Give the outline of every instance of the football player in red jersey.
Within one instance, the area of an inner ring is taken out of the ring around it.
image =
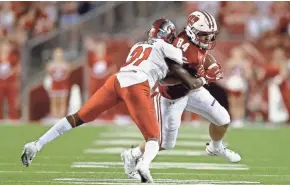
[[[189,89],[182,84],[169,86],[168,83],[167,86],[159,85],[159,92],[154,98],[155,106],[159,123],[161,127],[161,141],[160,150],[166,150],[173,149],[175,146],[179,128],[181,123],[181,117],[184,110],[186,110],[201,115],[211,122],[209,128],[209,132],[211,139],[206,148],[206,153],[211,156],[221,156],[225,158],[230,162],[239,162],[241,159],[240,155],[225,147],[222,141],[230,122],[230,116],[226,109],[203,87],[192,90]],[[222,73],[220,65],[214,62],[207,66],[205,64],[206,59],[216,60],[212,56],[208,54],[208,51],[214,48],[216,35],[218,31],[216,22],[213,16],[206,12],[202,11],[196,11],[189,15],[186,28],[178,35],[173,44],[175,46],[182,50],[184,59],[187,63],[184,67],[193,74],[204,79],[208,83],[214,82],[222,78]],[[134,172],[135,161],[142,157],[144,145],[142,144],[136,148],[124,150],[121,155],[125,166],[127,169],[131,167],[132,173]],[[164,83],[167,83],[165,78]]]

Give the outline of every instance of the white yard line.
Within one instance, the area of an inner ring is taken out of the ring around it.
[[[254,181],[237,181],[213,180],[199,180],[195,179],[191,180],[186,180],[168,179],[156,179],[153,181],[157,183],[178,184],[184,183],[186,184],[190,183],[190,184],[195,183],[199,183],[221,184],[260,184],[260,182]],[[129,184],[132,183],[130,182],[135,183],[133,180],[127,179],[109,179],[91,178],[56,178],[55,181],[61,181],[80,182],[94,182],[98,183],[107,182],[111,182],[112,185],[114,183],[112,182],[121,183],[125,183]]]
[[[246,165],[242,164],[228,164],[210,163],[197,163],[179,162],[154,162],[151,164],[155,165],[170,166],[183,166],[200,165],[218,166],[226,166],[224,167],[231,166],[242,167],[246,167]],[[87,164],[104,165],[110,165],[114,166],[123,165],[123,162],[75,162],[72,164]]]
[[[183,169],[200,170],[231,170],[229,171],[236,170],[248,170],[248,168],[246,167],[228,167],[208,166],[202,166],[184,167],[169,167],[171,166],[165,167],[159,167],[157,166],[152,168],[157,169],[165,169],[178,168]],[[86,164],[76,164],[72,165],[72,168],[110,168],[108,167],[102,167],[94,165]],[[118,166],[114,167],[109,167],[112,168],[118,168],[122,169],[124,167]]]
[[[167,151],[163,151],[159,153],[159,155],[170,156],[205,156],[207,155],[205,151],[203,150],[169,150]],[[84,153],[91,154],[119,154],[126,148],[115,147],[111,147],[113,148],[94,149],[94,148],[85,149],[84,152]]]
[[[95,145],[106,145],[104,146],[110,145],[127,146],[139,144],[142,142],[144,142],[144,140],[128,139],[105,139],[107,140],[100,139],[102,140],[97,140],[92,143]],[[179,140],[181,141],[177,141],[177,146],[192,147],[204,147],[206,146],[206,142],[198,141],[185,141]]]
[[[31,165],[36,166],[67,166],[70,164],[63,163],[59,163],[55,164],[51,163],[34,163]],[[21,164],[17,163],[0,163],[0,166],[18,166]],[[78,158],[73,158],[74,160],[78,160]]]
[[[0,173],[7,174],[21,173],[40,174],[110,174],[124,174],[124,172],[119,172],[99,171],[28,171],[24,170],[26,171],[0,171]],[[194,173],[194,175],[199,176],[231,176],[250,177],[290,177],[290,175],[284,175],[266,174],[250,174],[230,173],[218,173],[220,174],[212,173]],[[154,172],[151,174],[156,175],[169,175],[188,176],[193,175],[193,172]]]
[[[246,170],[250,169],[245,165],[239,164],[226,164],[206,163],[181,163],[169,162],[171,163],[165,162],[153,162],[152,164],[152,168],[155,169],[164,169],[179,168],[183,169],[202,170]],[[120,168],[124,165],[123,164],[122,162],[74,162],[71,167],[74,168]]]
[[[126,183],[110,182],[80,182],[68,181],[66,182],[59,182],[57,183],[69,184],[73,184],[90,185],[129,185],[127,184],[134,185],[140,185],[140,181],[139,183],[136,183],[132,182],[134,183],[129,182],[131,183],[126,182]],[[153,183],[156,185],[171,185],[176,183]],[[214,185],[216,184],[209,184],[207,183],[205,184],[203,182],[202,185]],[[199,184],[189,184],[192,185],[200,185],[201,183],[197,183]],[[177,185],[190,185],[188,184],[180,184],[180,183]]]
[[[37,181],[29,180],[20,180],[22,181],[18,180],[7,180],[1,181],[0,179],[0,184],[2,185],[6,185],[7,183],[11,183],[19,185],[26,183],[26,184],[28,183],[33,184],[37,183],[46,184],[50,184],[55,182],[52,181],[47,181],[49,180],[45,181],[39,181],[35,180]],[[5,184],[2,184],[3,183]]]
[[[117,139],[124,138],[134,138],[141,139],[143,138],[141,134],[142,133],[134,132],[108,132],[100,134],[100,138],[113,138]],[[178,135],[178,139],[193,139],[204,140],[208,141],[210,138],[208,134],[194,134],[196,133],[188,134],[183,133]]]

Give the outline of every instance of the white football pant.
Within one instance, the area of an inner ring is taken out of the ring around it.
[[[184,97],[175,100],[171,100],[161,96],[162,95],[158,94],[154,97],[154,102],[157,116],[159,123],[161,127],[161,134],[162,140],[161,147],[167,150],[172,149],[175,147],[177,137],[179,128],[181,123],[181,117],[184,110],[192,112],[204,117],[212,123],[221,126],[230,123],[230,118],[229,114],[226,109],[222,106],[220,104],[204,87],[200,88],[192,91]]]

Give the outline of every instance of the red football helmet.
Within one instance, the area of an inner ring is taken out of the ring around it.
[[[155,38],[162,39],[167,42],[170,43],[174,42],[173,41],[176,37],[176,28],[174,24],[169,20],[164,18],[161,18],[154,21],[151,28],[148,33],[149,38]]]

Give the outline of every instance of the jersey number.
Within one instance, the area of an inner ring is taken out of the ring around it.
[[[184,39],[180,38],[179,37],[177,44],[176,42],[176,47],[180,48],[184,51],[182,52],[186,52],[186,51],[188,48],[190,44],[188,43],[184,43]]]
[[[123,67],[128,65],[132,64],[136,66],[138,66],[142,61],[147,60],[152,50],[152,48],[150,47],[146,48],[143,52],[143,48],[142,46],[138,46],[130,55],[130,59],[127,61]]]

